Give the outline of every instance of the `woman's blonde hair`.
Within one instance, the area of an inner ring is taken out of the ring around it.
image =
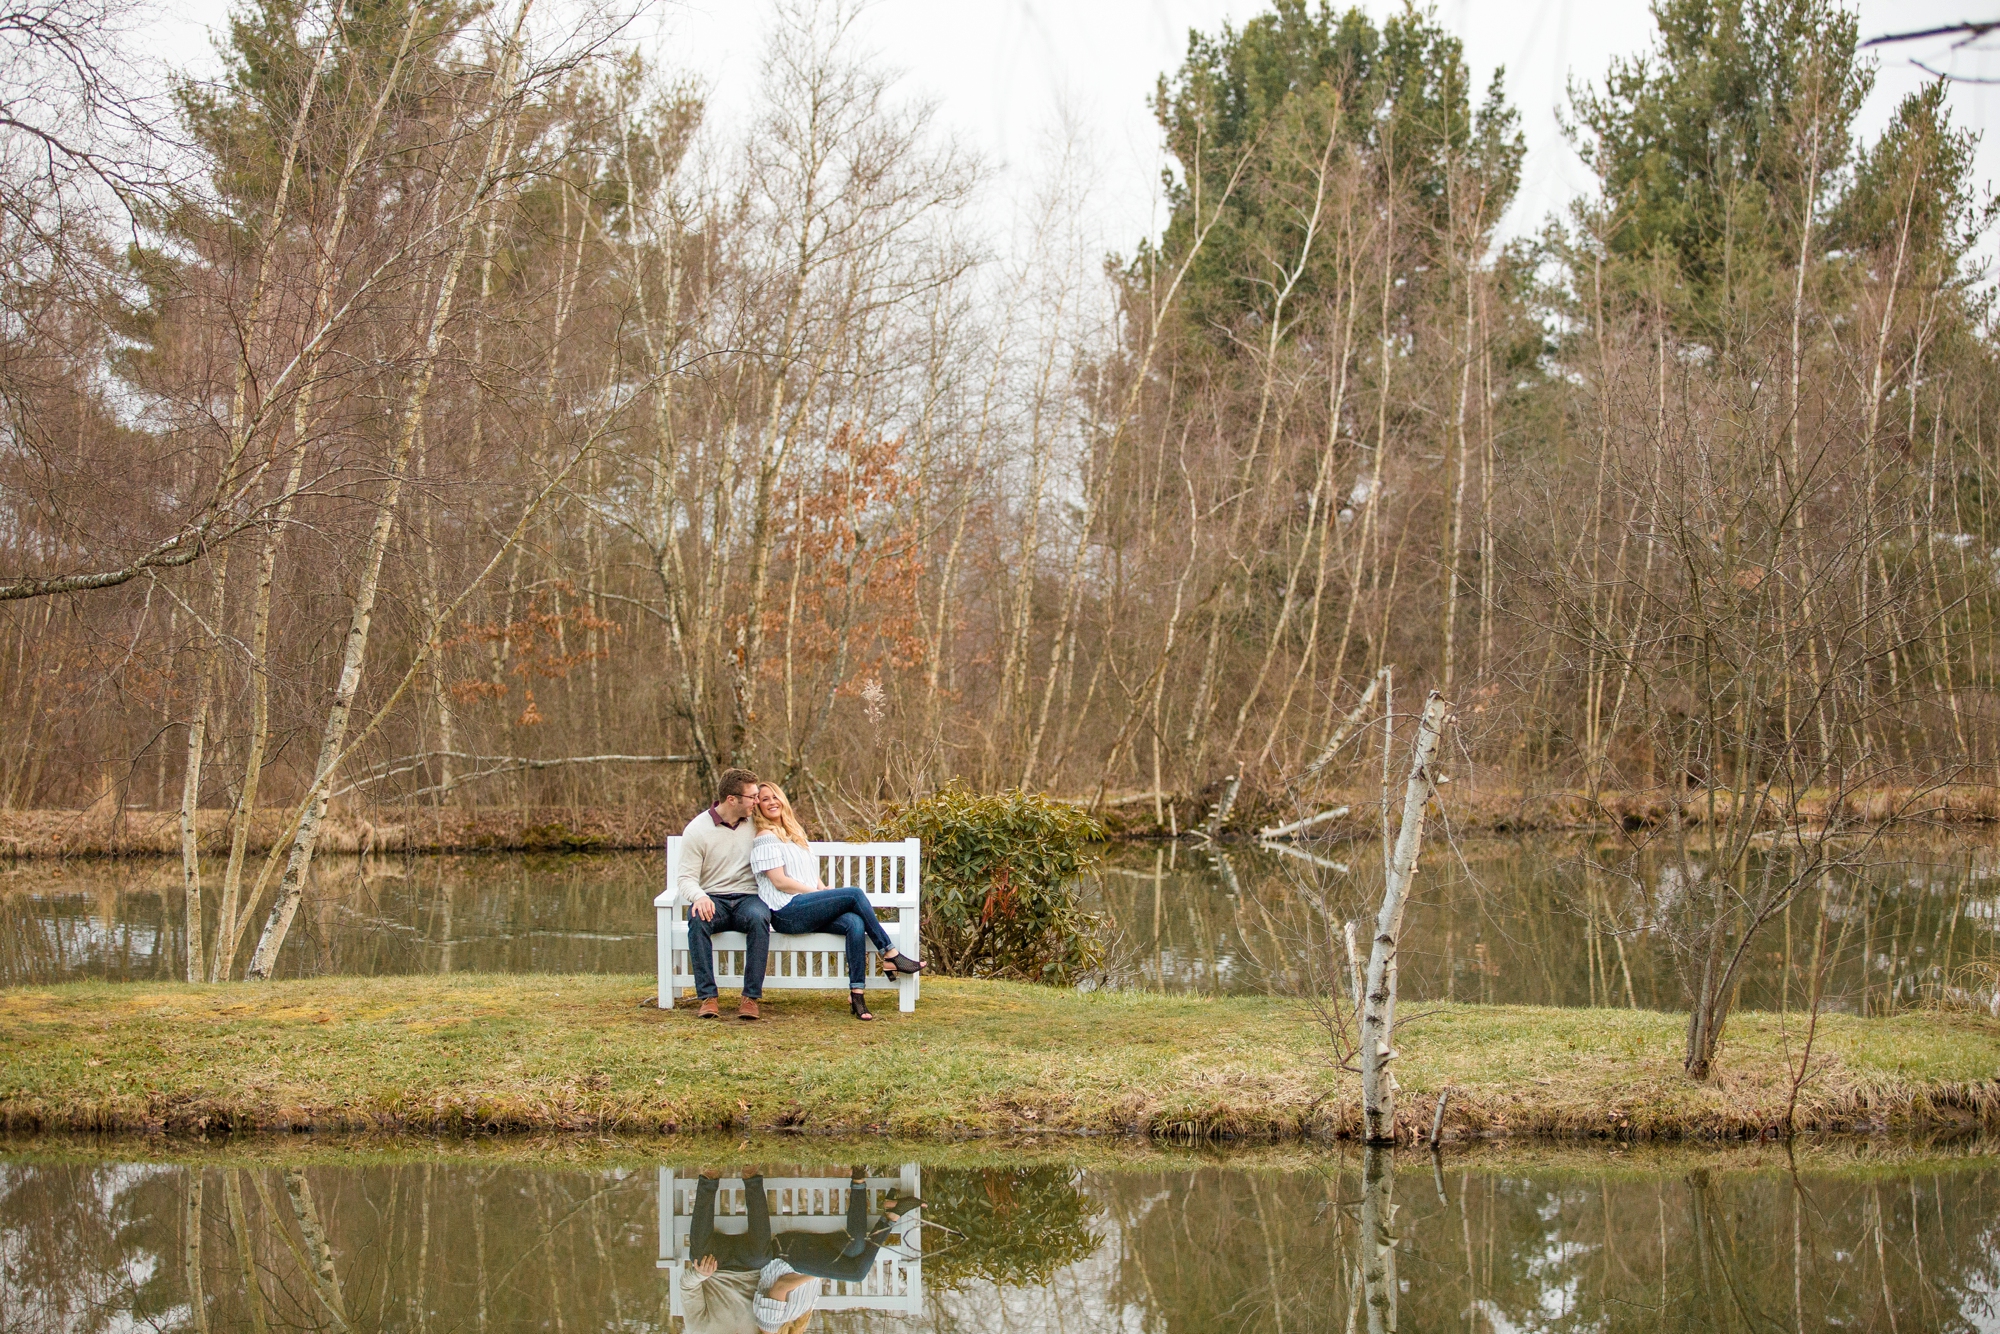
[[[809,848],[809,840],[787,796],[781,787],[772,781],[760,784],[759,801],[752,811],[753,826],[759,832],[775,832],[802,848]],[[781,808],[781,816],[775,821],[764,815],[761,803],[765,791],[775,795]]]
[[[812,1316],[812,1312],[808,1312],[787,1323],[781,1327],[779,1334],[803,1334]]]

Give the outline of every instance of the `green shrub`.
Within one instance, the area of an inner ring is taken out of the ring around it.
[[[933,1291],[958,1291],[977,1283],[1022,1287],[1046,1287],[1060,1270],[1091,1257],[1104,1241],[1095,1225],[1099,1207],[1082,1191],[1073,1173],[1060,1167],[958,1170],[925,1168],[923,1179],[924,1220],[950,1230],[941,1238],[925,1237],[924,1280]]]
[[[892,809],[873,832],[877,838],[898,839],[914,836],[922,840],[922,952],[939,973],[961,976],[1005,977],[1067,985],[1102,964],[1102,921],[1080,906],[1076,877],[1093,862],[1087,845],[1103,837],[1103,827],[1087,813],[1040,795],[1018,791],[977,795],[956,780],[939,792]]]

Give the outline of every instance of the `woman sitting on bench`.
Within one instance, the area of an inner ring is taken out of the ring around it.
[[[761,898],[770,909],[773,932],[798,935],[830,931],[844,936],[852,1015],[861,1020],[873,1020],[865,1002],[866,949],[872,941],[885,967],[906,975],[920,972],[924,963],[904,957],[895,949],[862,890],[855,888],[821,889],[818,878],[818,860],[786,795],[776,783],[766,782],[760,786],[753,818],[757,832],[749,857]]]
[[[887,1200],[883,1217],[872,1230],[867,1226],[867,1180],[858,1174],[850,1189],[845,1231],[835,1234],[789,1233],[773,1238],[780,1255],[758,1273],[753,1309],[759,1334],[802,1334],[824,1289],[823,1279],[860,1284],[874,1267],[876,1255],[904,1214],[921,1207],[921,1200]]]

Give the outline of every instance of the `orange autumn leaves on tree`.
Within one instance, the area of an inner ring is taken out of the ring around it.
[[[484,643],[488,648],[488,674],[454,681],[448,687],[453,700],[462,707],[509,695],[507,676],[522,679],[524,706],[514,721],[516,726],[533,726],[545,721],[534,698],[533,680],[566,680],[579,666],[610,657],[610,639],[623,629],[618,623],[593,612],[587,602],[577,602],[565,609],[559,600],[566,595],[574,596],[574,588],[565,583],[531,595],[526,612],[510,620],[471,625],[445,647]]]
[[[915,499],[919,482],[908,470],[903,438],[868,434],[848,423],[780,481],[777,511],[788,526],[778,543],[773,584],[782,591],[764,617],[765,642],[779,648],[756,668],[767,679],[818,686],[830,695],[855,695],[898,670],[920,665],[926,654],[917,602],[922,566]],[[881,711],[880,699],[870,699],[870,717]]]

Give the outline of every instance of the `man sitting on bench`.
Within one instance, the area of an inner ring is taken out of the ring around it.
[[[715,933],[737,931],[746,936],[742,997],[736,1016],[743,1020],[759,1020],[759,1003],[767,965],[771,928],[771,911],[761,899],[749,859],[755,831],[750,817],[758,796],[759,779],[747,770],[731,767],[720,776],[717,801],[687,824],[683,835],[674,903],[690,904],[688,942],[690,961],[699,1001],[697,1019],[719,1019],[719,992],[714,969],[712,937]]]

